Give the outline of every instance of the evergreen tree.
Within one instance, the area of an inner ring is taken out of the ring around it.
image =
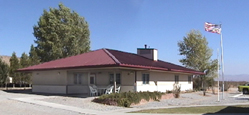
[[[10,77],[13,77],[13,82],[14,84],[20,82],[20,73],[15,71],[20,68],[19,59],[17,57],[15,52],[13,52],[11,57],[10,60],[10,72],[9,73]]]
[[[29,64],[30,66],[39,64],[40,62],[40,60],[35,50],[35,48],[32,43],[29,54]]]
[[[1,58],[0,56],[0,84],[1,86],[7,83],[7,79],[9,70],[9,68],[8,64],[4,62]]]
[[[88,23],[85,21],[84,17],[80,17],[75,11],[71,11],[71,10],[60,3],[59,5],[59,9],[54,8],[50,8],[49,11],[44,10],[42,15],[39,19],[38,24],[33,27],[34,31],[34,35],[36,38],[35,43],[37,44],[36,49],[37,54],[41,62],[45,62],[70,56],[75,55],[82,53],[87,52],[90,50],[90,32],[88,27]]]
[[[23,53],[20,59],[20,67],[23,68],[30,66],[29,59],[28,55],[25,53]],[[30,73],[21,73],[20,78],[22,82],[23,83],[30,84],[31,80],[30,82],[31,78],[30,80],[31,76]]]

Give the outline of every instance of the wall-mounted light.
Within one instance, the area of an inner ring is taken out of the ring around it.
[[[131,71],[127,73],[129,74],[127,75],[133,74],[135,72]]]
[[[58,75],[60,75],[60,72],[58,72]]]

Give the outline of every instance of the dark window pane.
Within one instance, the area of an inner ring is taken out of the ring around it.
[[[79,74],[78,77],[78,83],[81,84],[81,74]]]
[[[143,84],[149,84],[149,74],[142,74],[142,78]]]
[[[110,84],[114,84],[114,74],[110,74]]]
[[[77,74],[74,74],[74,84],[77,84]]]
[[[121,84],[121,75],[122,74],[118,73],[116,75],[116,84]],[[110,84],[114,84],[114,74],[110,74]]]
[[[179,76],[177,75],[175,75],[175,83],[179,83]]]
[[[94,84],[94,77],[90,77],[90,84]]]

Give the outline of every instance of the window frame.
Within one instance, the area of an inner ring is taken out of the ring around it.
[[[82,84],[82,74],[80,73],[74,73],[74,83],[75,85],[79,85]]]
[[[175,84],[179,84],[179,75],[175,75]]]
[[[116,73],[116,84],[121,85],[121,73]],[[114,73],[110,73],[109,76],[109,84],[113,85],[114,83]]]
[[[147,85],[145,84],[149,84],[150,80],[150,74],[148,73],[143,73],[142,76],[142,84]]]
[[[192,76],[190,74],[188,77],[188,84],[191,84],[192,80]]]
[[[90,76],[90,81],[88,82],[92,85],[95,84],[95,76]],[[93,83],[91,83],[91,78],[93,78]]]

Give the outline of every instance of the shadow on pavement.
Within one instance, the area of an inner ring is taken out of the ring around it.
[[[228,93],[231,94],[242,94],[240,93]]]
[[[7,93],[11,93],[22,94],[30,94],[34,95],[49,96],[61,96],[68,97],[81,98],[85,98],[90,97],[88,95],[84,94],[55,94],[41,93],[36,93],[32,92],[32,89],[10,89],[6,90],[1,90]]]
[[[213,113],[207,113],[202,115],[206,115],[217,114],[215,115],[220,114],[232,114],[230,115],[234,114],[247,115],[249,114],[249,107],[241,107],[229,106],[217,112]]]

